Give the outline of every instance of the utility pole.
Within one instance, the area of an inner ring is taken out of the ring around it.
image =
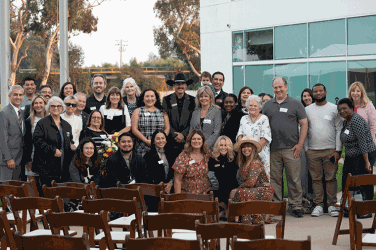
[[[8,93],[10,85],[10,40],[9,42],[10,36],[10,11],[9,0],[2,0],[0,3],[0,74],[1,96],[1,109],[5,108],[9,102]]]
[[[125,41],[122,39],[120,40],[116,40],[116,42],[115,46],[119,46],[119,49],[118,49],[120,52],[120,59],[119,68],[123,67],[122,66],[122,52],[126,51],[125,50],[125,47],[129,45],[127,45],[124,43],[129,41]]]
[[[65,82],[69,81],[69,67],[68,46],[68,0],[59,0],[59,18],[60,40],[60,88]]]

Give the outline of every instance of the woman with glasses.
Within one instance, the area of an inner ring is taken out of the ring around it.
[[[82,129],[82,118],[78,117],[73,113],[77,110],[78,101],[77,97],[73,96],[69,96],[64,99],[64,103],[66,107],[66,109],[65,113],[61,114],[61,118],[68,122],[71,125],[72,129],[74,145],[74,150],[78,147],[79,141],[79,136]]]
[[[94,110],[89,116],[88,121],[86,125],[86,128],[82,130],[80,134],[79,141],[82,141],[85,137],[91,138],[95,141],[95,145],[98,147],[100,146],[102,141],[107,138],[108,134],[105,132],[104,127],[104,119],[100,111]]]
[[[123,96],[123,100],[128,109],[130,117],[132,117],[133,111],[137,108],[137,104],[140,94],[141,96],[141,91],[139,86],[137,84],[133,78],[128,78],[123,81],[123,86],[121,91]]]
[[[46,184],[47,186],[51,186],[51,181],[54,180],[58,183],[66,182],[69,177],[69,166],[73,156],[72,152],[75,148],[73,141],[72,127],[68,122],[61,118],[61,115],[65,109],[65,103],[58,97],[52,97],[46,105],[46,111],[51,114],[41,119],[36,125],[33,136],[33,141],[35,149],[34,154],[34,160],[32,166],[33,171],[39,174],[41,185]]]

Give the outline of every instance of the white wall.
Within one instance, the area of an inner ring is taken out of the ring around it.
[[[228,92],[232,92],[232,55],[231,51],[232,41],[232,31],[252,29],[307,22],[357,16],[376,14],[376,0],[269,0],[239,0],[235,1],[227,0],[200,0],[201,30],[201,70],[210,72],[221,71],[225,74],[225,83],[224,90]]]

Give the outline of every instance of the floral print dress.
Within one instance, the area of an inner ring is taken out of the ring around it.
[[[257,201],[271,201],[274,193],[273,189],[269,182],[269,178],[266,173],[263,165],[261,161],[257,159],[248,166],[241,166],[239,169],[239,174],[240,178],[244,181],[238,188],[231,191],[230,195],[230,199],[234,202]],[[242,223],[253,224],[258,224],[265,220],[265,214],[254,214],[250,215],[242,215]]]
[[[183,193],[205,194],[211,189],[211,184],[207,175],[208,173],[208,163],[210,156],[205,154],[203,158],[200,162],[195,162],[190,156],[190,155],[183,151],[184,152],[180,153],[174,164],[172,168],[174,169],[176,173],[183,174],[181,189],[182,194]]]
[[[259,155],[262,161],[266,172],[269,177],[270,175],[270,144],[272,140],[271,129],[270,130],[269,120],[267,116],[261,114],[261,117],[255,122],[251,122],[248,115],[243,116],[240,122],[240,127],[237,134],[236,138],[241,135],[243,136],[251,136],[254,140],[259,141],[262,137],[268,141],[263,148]]]

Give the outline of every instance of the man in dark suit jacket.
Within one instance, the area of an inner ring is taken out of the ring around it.
[[[22,87],[18,85],[13,85],[9,91],[9,95],[10,103],[0,111],[0,144],[0,181],[15,180],[21,180],[21,161],[23,153],[25,126],[23,115],[23,111],[19,108],[23,100],[24,91]]]
[[[212,78],[212,84],[214,87],[216,93],[215,94],[215,104],[219,106],[223,109],[224,107],[224,101],[225,99],[228,95],[228,93],[224,92],[222,89],[222,88],[224,84],[225,78],[223,73],[218,71],[218,72],[213,73]]]
[[[163,100],[163,108],[167,110],[170,123],[170,134],[168,135],[168,139],[170,146],[174,151],[174,157],[176,158],[184,148],[185,139],[189,132],[190,123],[193,112],[195,108],[195,97],[192,96],[185,93],[187,86],[193,83],[193,80],[185,80],[184,74],[178,73],[175,78],[175,80],[168,80],[166,83],[169,85],[174,87],[175,91],[174,93],[164,97]]]

